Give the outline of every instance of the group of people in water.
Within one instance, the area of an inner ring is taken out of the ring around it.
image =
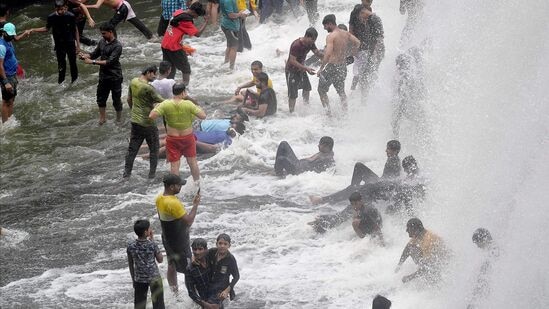
[[[234,288],[240,277],[235,257],[229,251],[232,239],[225,233],[216,238],[216,248],[208,248],[207,241],[201,238],[190,241],[189,230],[195,219],[200,201],[200,174],[196,153],[214,153],[231,144],[233,138],[244,133],[250,116],[260,118],[276,115],[277,99],[272,82],[259,60],[251,63],[252,80],[238,86],[227,103],[238,103],[236,110],[226,118],[209,119],[197,100],[186,93],[192,70],[187,56],[194,51],[181,43],[184,36],[200,36],[209,24],[216,24],[220,13],[220,25],[227,41],[225,60],[233,70],[237,52],[251,47],[245,27],[246,16],[254,14],[264,23],[274,11],[281,13],[282,1],[264,0],[258,5],[252,0],[209,0],[205,8],[199,1],[163,0],[157,33],[161,38],[162,61],[157,65],[149,64],[129,83],[127,101],[131,111],[131,135],[125,162],[123,179],[131,176],[135,159],[146,140],[149,154],[142,155],[150,161],[148,178],[155,179],[159,157],[164,154],[170,164],[170,172],[163,177],[164,192],[155,199],[162,232],[162,240],[168,261],[167,278],[171,291],[179,293],[177,273],[184,273],[187,292],[192,300],[203,308],[222,308],[224,299],[235,297]],[[106,103],[110,94],[118,121],[122,120],[122,68],[120,63],[123,47],[117,38],[116,26],[127,20],[151,40],[153,34],[137,17],[129,2],[125,0],[99,0],[93,5],[85,4],[86,0],[54,0],[54,13],[49,15],[45,26],[26,30],[18,36],[12,23],[7,22],[8,8],[0,4],[0,19],[2,35],[0,42],[0,78],[2,86],[2,121],[6,122],[13,113],[13,101],[17,93],[17,62],[12,42],[28,36],[35,32],[52,32],[59,68],[58,83],[64,83],[68,58],[72,83],[78,78],[76,56],[86,64],[100,66],[96,101],[99,108],[99,125],[106,122]],[[380,17],[373,13],[371,0],[363,0],[350,13],[349,28],[336,22],[335,14],[327,14],[321,23],[328,34],[325,48],[319,49],[315,44],[318,34],[314,26],[318,18],[317,0],[305,0],[304,4],[312,27],[291,43],[285,68],[289,110],[293,113],[300,88],[304,103],[308,103],[312,88],[308,75],[318,75],[318,92],[322,104],[330,114],[328,90],[333,85],[340,98],[343,110],[347,108],[345,85],[348,65],[353,64],[353,80],[351,88],[360,87],[362,100],[366,99],[369,90],[376,81],[377,72],[385,54],[383,26]],[[352,228],[358,237],[372,236],[383,247],[382,216],[376,206],[377,201],[388,201],[387,213],[403,212],[412,217],[414,205],[426,195],[426,183],[419,173],[418,164],[413,156],[398,158],[401,147],[399,140],[390,140],[386,146],[387,161],[380,177],[363,163],[356,163],[350,185],[342,190],[326,196],[310,196],[311,204],[350,202],[349,206],[337,214],[317,217],[310,225],[319,233],[351,219]],[[157,265],[164,259],[154,237],[150,221],[138,219],[133,226],[138,238],[127,246],[129,267],[134,287],[136,308],[145,308],[149,288],[154,308],[164,308],[162,280]],[[403,283],[422,278],[431,284],[439,280],[452,254],[440,236],[426,229],[420,219],[412,218],[405,224],[410,240],[402,252],[397,269],[410,257],[418,266],[417,271],[402,278]],[[333,137],[324,136],[319,139],[318,153],[299,159],[288,142],[282,140],[277,149],[273,171],[279,178],[310,171],[321,173],[335,166]],[[116,11],[111,20],[100,25],[101,40],[97,41],[83,36],[85,21],[92,27],[96,24],[88,10],[105,5]],[[177,196],[186,181],[179,176],[181,157],[186,159],[197,190],[189,212]],[[481,248],[497,252],[489,231],[480,228],[473,234],[473,241]],[[417,14],[418,0],[401,0],[401,13]],[[390,308],[391,302],[379,294],[373,301],[373,308]],[[486,280],[483,276],[475,293],[476,297],[486,292]],[[411,57],[401,56],[397,61],[398,68],[406,69]],[[96,47],[89,54],[80,49],[80,43]],[[205,19],[199,28],[195,27],[194,20],[201,16]],[[182,74],[181,82],[174,80],[178,69]],[[288,1],[293,12],[297,4],[293,1]],[[489,263],[482,267],[484,275],[488,272]],[[313,67],[315,62],[320,66],[316,71]],[[306,59],[310,51],[315,56]]]

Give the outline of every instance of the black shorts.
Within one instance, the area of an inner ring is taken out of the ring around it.
[[[121,100],[122,88],[122,79],[118,79],[114,80],[99,80],[97,88],[97,105],[100,107],[106,107],[106,103],[110,93],[112,94],[113,106],[116,111],[122,111],[122,104]]]
[[[232,48],[238,48],[239,42],[239,31],[234,31],[221,27],[222,30],[226,37],[227,41],[227,47]]]
[[[298,96],[298,90],[301,89],[304,91],[311,91],[311,85],[308,77],[307,72],[303,72],[301,71],[297,72],[289,71],[285,71],[288,91],[288,97],[291,99],[296,99]]]
[[[191,72],[191,68],[186,54],[183,50],[173,51],[166,49],[162,48],[163,60],[166,61],[170,62],[172,64],[172,68],[174,67],[181,71],[184,74],[190,74]],[[172,69],[172,73],[175,74],[175,70]]]
[[[339,95],[345,94],[345,82],[347,71],[346,64],[336,64],[328,63],[325,67],[320,76],[318,86],[318,93],[327,93],[329,89],[330,85],[334,84],[334,87]]]
[[[13,76],[7,76],[7,80],[8,80],[12,87],[12,92],[8,92],[5,87],[5,86],[2,82],[1,84],[1,88],[2,100],[7,101],[12,99],[16,97],[17,93],[17,89],[18,81],[16,76],[15,75]]]

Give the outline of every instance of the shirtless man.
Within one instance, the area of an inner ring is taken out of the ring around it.
[[[330,14],[325,16],[322,23],[324,27],[329,33],[326,39],[326,47],[324,51],[324,55],[321,66],[317,74],[319,78],[318,90],[323,107],[327,108],[329,115],[330,111],[329,100],[327,94],[329,87],[333,84],[340,98],[343,108],[347,109],[347,98],[345,92],[345,79],[347,74],[346,61],[347,56],[353,55],[357,52],[360,45],[360,41],[350,33],[342,30],[337,27],[336,18],[334,14]]]
[[[142,32],[147,39],[151,39],[153,36],[152,32],[145,26],[142,21],[137,18],[131,6],[128,1],[124,0],[97,0],[96,4],[92,5],[86,5],[87,8],[91,8],[98,9],[103,4],[115,10],[115,14],[110,20],[109,22],[115,29],[120,22],[128,21],[129,22],[140,31]]]

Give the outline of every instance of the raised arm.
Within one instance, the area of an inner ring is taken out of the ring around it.
[[[182,217],[181,220],[190,227],[193,223],[197,213],[197,209],[200,202],[201,197],[200,194],[196,194],[194,198],[193,199],[193,206],[190,212]]]
[[[104,0],[97,0],[96,4],[92,5],[86,5],[87,8],[92,8],[96,9],[100,8],[100,7],[104,2]]]

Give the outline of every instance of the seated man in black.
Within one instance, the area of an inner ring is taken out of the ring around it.
[[[365,205],[362,200],[362,196],[357,192],[353,192],[349,198],[349,200],[355,212],[355,215],[352,222],[352,225],[355,232],[360,238],[364,238],[367,234],[377,238],[382,245],[384,244],[383,235],[381,231],[382,223],[382,219],[377,209],[369,205]]]
[[[387,143],[386,153],[388,157],[381,178],[369,168],[360,162],[356,163],[354,169],[350,186],[340,191],[326,197],[312,196],[309,197],[313,204],[341,202],[346,199],[352,192],[359,191],[366,200],[377,199],[386,199],[386,192],[391,191],[395,186],[396,182],[400,176],[401,170],[401,164],[398,155],[401,148],[400,142],[396,140],[392,140]]]
[[[318,173],[322,172],[335,164],[333,148],[334,142],[332,138],[328,136],[325,136],[320,139],[318,146],[319,152],[307,158],[302,159],[298,159],[290,145],[286,141],[282,141],[279,145],[277,151],[274,168],[277,176],[283,177],[287,174],[296,175],[306,171],[314,171]]]
[[[262,72],[257,74],[257,88],[261,91],[257,100],[257,107],[255,108],[240,107],[238,108],[246,113],[246,114],[262,118],[266,116],[270,116],[275,114],[277,110],[277,102],[276,95],[273,89],[268,87],[269,77],[266,73]],[[247,95],[244,99],[245,103],[247,100]]]

